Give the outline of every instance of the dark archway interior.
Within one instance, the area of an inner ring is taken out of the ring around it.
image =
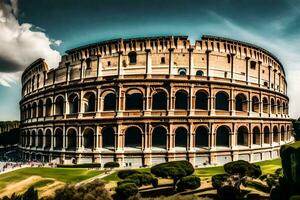
[[[113,128],[111,127],[106,127],[108,128],[104,128],[102,132],[102,147],[105,148],[110,147],[114,147],[115,145],[115,132]]]
[[[155,110],[167,110],[167,96],[165,92],[161,91],[158,92],[153,95],[152,102],[152,109]]]
[[[140,148],[142,147],[142,134],[139,128],[135,127],[131,127],[127,129],[125,133],[125,147],[129,147]]]
[[[140,93],[135,93],[131,94],[126,94],[126,110],[143,110],[143,95]]]
[[[207,93],[206,93],[202,91],[198,92],[196,94],[196,109],[198,109],[207,110],[208,108],[208,97]]]
[[[238,94],[236,97],[235,102],[236,100],[235,104],[236,102],[236,111],[245,111],[243,112],[247,111],[247,100],[246,96],[242,94]]]
[[[103,110],[106,111],[115,111],[116,109],[116,95],[114,93],[111,93],[107,94],[104,98],[104,106]]]
[[[218,128],[216,134],[216,146],[229,147],[229,129],[227,128],[228,127],[222,126]]]
[[[237,137],[237,144],[240,145],[244,146],[248,145],[248,131],[246,127],[242,126],[243,127],[239,127]]]
[[[67,135],[68,139],[68,149],[76,149],[77,145],[77,138],[75,130],[71,129],[71,131],[70,129]]]
[[[91,129],[89,129],[85,131],[83,136],[84,142],[84,148],[91,149],[93,149],[94,145],[94,131]]]
[[[264,130],[264,143],[269,144],[270,142],[270,132],[268,127],[265,127]]]
[[[55,135],[55,144],[56,142],[55,147],[60,149],[61,148],[63,147],[63,133],[61,129],[57,129]]]
[[[185,147],[186,149],[187,145],[187,136],[188,134],[186,129],[182,127],[178,128],[177,128],[175,132],[175,147]]]
[[[252,132],[253,136],[253,144],[259,145],[260,143],[260,131],[258,127],[254,127],[253,130],[253,134]]]
[[[157,147],[166,149],[167,141],[167,132],[165,128],[163,127],[158,127],[154,128],[154,129],[152,133],[152,145],[153,147]]]
[[[208,147],[208,129],[206,127],[202,126],[201,126],[197,128],[196,131],[196,144],[195,142],[196,147]]]
[[[182,91],[178,91],[175,96],[175,109],[180,109],[187,110],[188,108],[188,97],[187,93]]]
[[[229,104],[228,95],[226,93],[222,92],[218,92],[216,95],[216,110],[221,110],[228,111],[229,109]]]

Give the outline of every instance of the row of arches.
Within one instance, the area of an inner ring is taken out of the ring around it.
[[[281,126],[280,131],[277,126],[274,126],[272,132],[268,126],[265,126],[262,131],[257,125],[252,129],[251,134],[246,126],[240,126],[237,130],[235,135],[236,141],[234,144],[231,137],[232,133],[230,127],[223,125],[216,128],[215,133],[211,134],[208,127],[204,126],[197,127],[194,134],[193,139],[191,139],[191,135],[185,126],[176,128],[173,136],[169,135],[167,128],[163,126],[154,127],[149,138],[151,148],[158,148],[167,149],[171,147],[177,147],[188,148],[189,146],[194,147],[209,147],[213,146],[220,147],[243,146],[279,143],[283,141],[289,141],[290,137],[290,131],[288,127]],[[80,137],[75,128],[71,128],[66,131],[66,134],[63,134],[63,130],[60,128],[55,129],[53,136],[50,129],[47,129],[44,135],[42,130],[38,130],[37,134],[35,130],[23,132],[21,139],[22,146],[27,147],[49,148],[60,149],[65,148],[69,150],[75,150],[81,147],[85,149],[92,150],[97,147],[103,148],[114,149],[116,148],[118,135],[113,127],[106,127],[102,129],[101,134],[97,136],[93,128],[85,128]],[[144,134],[141,128],[137,126],[129,126],[120,137],[122,137],[122,147],[135,148],[140,149],[145,147]],[[214,137],[211,140],[210,137]]]
[[[70,94],[67,98],[67,100],[61,95],[57,96],[53,103],[50,97],[46,99],[45,103],[41,100],[27,105],[22,108],[22,118],[26,119],[45,116],[69,114],[75,114],[79,112],[95,112],[97,109],[97,100],[95,92],[86,92],[81,101],[77,93]],[[234,100],[235,104],[235,110],[239,112],[246,112],[250,111],[260,113],[259,112],[277,114],[287,114],[288,106],[287,108],[287,103],[278,99],[276,104],[274,98],[271,98],[270,103],[267,97],[263,97],[261,101],[260,101],[258,96],[253,96],[249,101],[244,93],[240,93],[236,95]],[[176,110],[189,110],[192,102],[194,109],[205,110],[210,110],[209,94],[204,90],[200,90],[196,92],[195,99],[191,102],[188,92],[185,90],[178,90],[174,96],[174,106],[171,106]],[[145,98],[140,90],[134,89],[126,91],[125,98],[125,110],[146,110],[145,106],[147,98]],[[168,110],[173,101],[165,90],[157,90],[152,94],[151,103],[151,110]],[[118,110],[118,98],[115,92],[111,91],[106,93],[101,101],[102,106],[101,110],[106,111],[114,111]],[[213,109],[224,111],[229,111],[230,107],[230,101],[229,94],[224,91],[216,92]],[[80,100],[82,103],[83,108],[81,111]],[[251,109],[247,108],[251,105]]]

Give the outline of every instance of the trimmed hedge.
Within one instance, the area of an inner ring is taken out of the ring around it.
[[[116,195],[121,199],[127,199],[132,196],[136,195],[138,192],[138,187],[133,183],[125,183],[123,184],[122,184],[116,188]]]
[[[81,164],[68,164],[66,165],[58,164],[57,167],[62,168],[101,168],[101,164],[99,163],[83,163]]]
[[[118,171],[117,175],[120,179],[124,179],[131,175],[140,173],[142,173],[136,170],[130,169],[126,170],[124,170]]]
[[[104,164],[104,168],[112,168],[110,169],[115,168],[121,167],[119,166],[121,165],[117,162],[108,162]]]
[[[180,161],[175,161],[163,163],[156,165],[151,168],[151,173],[157,176],[157,177],[168,178],[179,178],[190,175],[194,173],[194,168],[192,164],[188,161],[184,160]],[[172,177],[174,176],[179,176],[177,177]]]
[[[266,193],[270,193],[271,188],[270,187],[263,184],[259,182],[255,181],[249,181],[251,180],[245,182],[245,186],[254,188],[258,190]]]
[[[211,180],[212,182],[212,186],[217,189],[218,189],[222,187],[224,182],[227,181],[230,176],[229,174],[219,174],[212,176]]]
[[[199,177],[192,175],[190,176],[188,176],[181,178],[177,184],[177,187],[179,191],[182,191],[186,189],[195,189],[200,187],[201,183],[201,181]]]

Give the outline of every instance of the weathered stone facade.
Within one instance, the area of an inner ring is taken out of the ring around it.
[[[291,120],[288,115],[288,107],[287,86],[283,66],[277,58],[266,50],[251,44],[229,39],[210,36],[204,36],[192,46],[186,36],[165,36],[148,38],[122,39],[101,42],[69,50],[60,63],[58,68],[49,70],[43,59],[38,59],[25,70],[22,76],[22,99],[20,103],[21,115],[21,132],[20,147],[24,153],[24,157],[49,161],[56,158],[62,161],[70,161],[79,163],[94,162],[104,163],[115,160],[125,167],[135,167],[146,166],[173,160],[187,159],[196,166],[222,164],[233,160],[242,159],[249,161],[258,161],[278,157],[280,145],[293,141],[291,133]]]

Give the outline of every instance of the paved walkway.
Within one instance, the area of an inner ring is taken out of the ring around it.
[[[101,179],[109,175],[110,175],[116,171],[114,170],[110,170],[112,171],[108,171],[107,173],[104,172],[100,174],[97,176],[92,177],[88,179],[82,181],[76,184],[75,186],[78,186],[82,184],[88,183],[96,179]]]

